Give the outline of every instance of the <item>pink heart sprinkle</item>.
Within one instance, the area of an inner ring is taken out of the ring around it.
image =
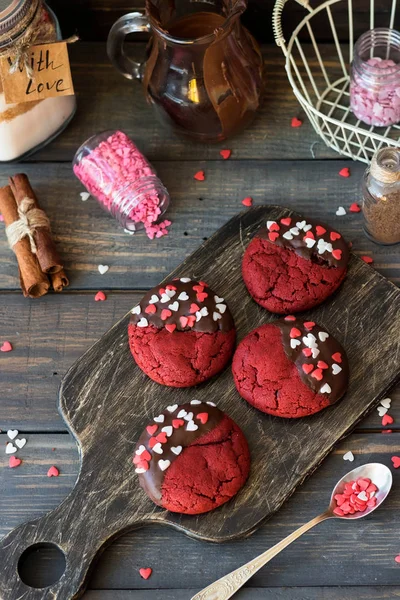
[[[95,300],[96,302],[100,301],[104,301],[106,300],[106,296],[103,291],[99,291],[95,296]]]
[[[231,150],[229,149],[224,149],[220,151],[220,154],[224,160],[226,160],[230,158],[231,154]]]
[[[13,346],[12,345],[9,341],[5,341],[1,347],[0,346],[0,351],[3,352],[9,352],[13,350]]]
[[[372,258],[368,256],[362,256],[360,257],[365,263],[370,264],[374,263],[373,262],[373,258]]]
[[[47,475],[49,477],[58,477],[59,475],[59,471],[57,467],[53,466],[48,470]]]
[[[15,468],[21,465],[22,461],[21,459],[14,457],[16,456],[11,456],[9,460],[9,467],[11,468]]]
[[[242,200],[242,204],[247,207],[253,206],[252,205],[252,203],[253,201],[251,197],[247,197]]]
[[[301,127],[303,122],[299,119],[297,117],[293,117],[291,121],[291,127],[296,128]]]
[[[198,181],[204,181],[205,179],[205,172],[201,170],[197,172],[196,172],[194,176],[194,179]]]
[[[141,577],[146,580],[149,579],[152,574],[152,568],[140,568],[139,571]]]
[[[350,174],[350,169],[348,167],[344,167],[339,171],[339,175],[342,177],[346,178],[350,177],[351,173]]]
[[[394,456],[391,458],[392,464],[393,462],[393,467],[396,469],[400,467],[400,457],[398,456]]]

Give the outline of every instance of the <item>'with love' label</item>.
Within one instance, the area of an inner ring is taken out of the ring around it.
[[[68,52],[66,41],[32,46],[30,47],[28,59],[32,72],[31,78],[27,73],[24,62],[21,60],[17,69],[13,73],[9,72],[13,62],[11,57],[1,57],[0,62],[0,70],[6,104],[10,104],[41,100],[46,98],[62,96],[73,95],[74,91],[70,68]]]

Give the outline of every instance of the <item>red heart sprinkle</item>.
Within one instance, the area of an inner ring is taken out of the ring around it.
[[[342,255],[342,250],[338,249],[336,249],[332,251],[332,255],[336,260],[340,260]]]
[[[141,458],[146,461],[150,461],[151,459],[151,455],[146,449],[145,452],[144,450],[140,456],[140,458]]]
[[[224,160],[226,160],[230,158],[231,154],[231,150],[229,149],[224,149],[220,151],[220,154]]]
[[[173,428],[177,429],[185,424],[184,420],[182,419],[174,419],[172,422],[172,424]]]
[[[161,318],[162,320],[166,320],[168,318],[172,315],[172,312],[168,309],[163,309],[161,313]]]
[[[291,121],[291,127],[296,128],[301,127],[303,122],[299,119],[297,117],[293,117]]]
[[[152,573],[152,569],[150,568],[140,568],[139,571],[141,577],[146,580],[150,577]]]
[[[279,235],[277,232],[269,232],[268,235],[268,237],[271,242],[275,242]]]
[[[144,460],[140,460],[137,462],[135,462],[136,467],[138,468],[142,468],[146,470],[146,471],[149,470],[149,465],[148,461]]]
[[[318,236],[322,236],[325,232],[326,234],[326,229],[323,227],[319,225],[317,225],[316,228],[316,232]]]
[[[342,362],[342,358],[341,353],[337,352],[332,355],[332,359],[337,363],[341,363]]]
[[[272,223],[269,228],[269,231],[279,231],[280,229],[279,225],[276,223]]]
[[[329,367],[329,365],[325,362],[320,360],[319,362],[318,360],[317,366],[318,368],[323,369],[328,369]]]
[[[307,374],[311,373],[312,370],[313,372],[314,366],[311,364],[303,364],[302,367],[303,371]]]
[[[400,563],[400,555],[399,555],[397,556],[396,556],[394,560],[396,561],[394,562]]]
[[[171,290],[176,291],[177,289],[177,287],[171,284],[168,284],[166,287],[167,290]]]
[[[158,429],[158,425],[154,424],[155,425],[148,425],[146,428],[146,432],[147,430],[148,434],[152,436],[157,430]]]
[[[368,256],[362,256],[360,257],[365,263],[369,264],[373,263],[373,258],[372,258]]]
[[[252,205],[253,201],[251,197],[247,197],[242,200],[242,204],[247,207],[253,206]]]
[[[303,240],[308,239],[315,239],[315,237],[311,230],[309,230],[304,237]]]
[[[0,351],[3,352],[9,352],[13,350],[12,344],[8,341],[5,341],[1,347],[0,346]]]
[[[330,237],[331,241],[335,241],[341,238],[341,234],[333,231],[330,233]]]
[[[200,310],[200,308],[197,304],[193,303],[192,303],[190,307],[189,312],[194,314],[195,313]]]
[[[188,327],[192,328],[194,325],[196,321],[196,317],[192,315],[192,316],[187,317],[188,321]]]
[[[361,211],[361,207],[356,203],[354,203],[349,207],[349,211],[357,213]]]
[[[48,470],[47,475],[49,477],[58,477],[59,475],[59,471],[57,467],[53,466]]]
[[[289,315],[285,317],[284,320],[287,321],[295,321],[296,319],[296,317],[292,315]]]
[[[304,322],[304,326],[305,326],[307,330],[313,330],[311,329],[315,326],[315,322],[309,321],[311,322]]]
[[[151,437],[149,440],[149,445],[151,449],[158,443],[157,439],[155,437]]]
[[[184,328],[188,325],[188,318],[184,316],[181,316],[179,320],[180,320],[181,327]]]
[[[165,432],[162,432],[156,436],[156,440],[161,443],[166,443],[167,441],[167,436]]]
[[[170,333],[172,333],[176,328],[176,324],[172,323],[171,324],[167,324],[165,325],[165,329]]]
[[[194,176],[194,179],[198,181],[204,181],[205,179],[205,172],[203,170],[199,170],[201,171],[196,172]]]
[[[199,302],[204,302],[204,300],[208,297],[208,293],[202,292],[197,294],[196,297]]]
[[[400,457],[398,456],[394,456],[391,458],[392,464],[393,462],[393,467],[397,469],[398,468],[400,467]]]
[[[207,422],[209,417],[208,413],[200,413],[196,415],[196,419],[200,420],[200,421],[204,426]]]
[[[99,291],[95,296],[95,301],[104,301],[106,300],[106,296],[103,291]]]
[[[203,292],[204,288],[204,286],[199,284],[200,285],[195,285],[194,284],[193,289],[196,293],[200,293]]]
[[[209,287],[208,284],[203,281],[199,281],[199,284],[203,286],[204,287]]]
[[[303,354],[307,357],[310,357],[312,355],[312,351],[311,348],[305,348],[302,350]]]
[[[394,418],[387,414],[385,414],[382,419],[382,425],[385,426],[389,424],[393,424],[394,422]]]
[[[22,461],[22,460],[14,456],[11,456],[9,459],[9,467],[11,468],[15,468],[21,465]]]
[[[301,331],[298,329],[294,327],[293,327],[290,332],[290,338],[295,338],[301,336]]]
[[[144,462],[149,461],[151,460],[151,456],[149,452],[146,450],[144,451],[143,451],[141,455],[139,455],[135,454],[133,461],[134,464],[138,464],[144,461]]]
[[[319,381],[322,380],[323,376],[323,373],[321,369],[317,369],[313,371],[311,375],[313,377]]]
[[[160,288],[159,291],[159,293],[161,296],[166,293],[166,289],[164,288]]]
[[[286,226],[289,226],[291,223],[292,219],[288,217],[289,218],[283,218],[281,219],[281,223]]]
[[[145,308],[145,312],[148,314],[152,314],[156,313],[157,309],[155,305],[154,304],[150,304]]]
[[[350,169],[348,167],[344,167],[339,171],[339,175],[342,177],[346,178],[350,177]]]

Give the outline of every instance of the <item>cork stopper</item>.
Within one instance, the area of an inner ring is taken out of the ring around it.
[[[400,181],[400,149],[389,147],[385,147],[377,151],[373,156],[370,167],[370,175],[377,181],[384,184],[392,184]]]

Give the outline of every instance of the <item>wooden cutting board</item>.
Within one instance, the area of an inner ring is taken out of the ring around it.
[[[241,399],[235,388],[229,366],[222,374],[194,389],[174,389],[161,386],[147,378],[132,361],[127,340],[128,313],[73,365],[62,382],[59,404],[61,414],[79,444],[81,465],[78,481],[70,496],[56,509],[41,519],[20,526],[3,539],[0,546],[0,599],[5,600],[65,600],[78,597],[83,591],[94,559],[106,545],[123,532],[149,522],[167,524],[202,540],[221,542],[250,534],[286,500],[309,474],[313,472],[339,439],[346,435],[354,426],[387,392],[399,375],[400,290],[352,254],[347,278],[338,292],[321,306],[304,315],[322,325],[343,344],[349,357],[351,373],[349,390],[342,401],[312,417],[296,420],[285,420],[260,413]],[[133,452],[138,437],[150,419],[171,404],[187,402],[195,398],[214,401],[242,427],[249,442],[252,458],[252,470],[248,482],[236,498],[214,511],[198,516],[188,516],[169,513],[153,505],[139,486],[132,463]],[[258,228],[266,222],[293,214],[288,210],[274,205],[254,208],[233,218],[165,279],[184,276],[206,280],[219,295],[226,299],[234,317],[240,341],[251,329],[277,318],[252,301],[241,279],[241,261],[244,250]],[[49,588],[37,590],[28,587],[18,578],[17,565],[22,552],[33,544],[53,542],[65,553],[66,571],[59,581]]]

